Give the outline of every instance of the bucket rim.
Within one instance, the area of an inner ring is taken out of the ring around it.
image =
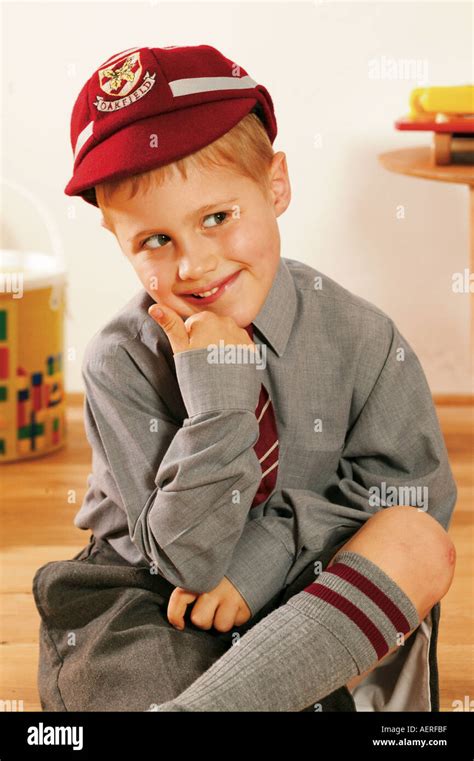
[[[12,275],[22,275],[23,285],[23,290],[31,290],[45,287],[66,281],[67,272],[63,263],[58,259],[50,254],[38,250],[16,249],[0,249],[0,265],[1,281],[0,295],[10,291],[8,282]]]

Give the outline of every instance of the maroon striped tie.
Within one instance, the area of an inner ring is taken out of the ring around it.
[[[277,427],[272,403],[264,385],[262,383],[258,403],[255,412],[259,426],[259,438],[253,447],[261,463],[262,473],[262,478],[257,492],[250,507],[255,507],[267,499],[274,489],[277,479],[279,452]],[[251,324],[245,327],[249,337],[253,339],[253,326]]]

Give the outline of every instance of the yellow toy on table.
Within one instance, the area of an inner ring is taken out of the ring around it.
[[[474,85],[462,85],[460,86],[439,86],[415,88],[411,93],[409,98],[410,116],[414,118],[421,116],[425,117],[429,116],[436,117],[438,113],[450,114],[467,115],[474,114]]]
[[[460,86],[444,86],[415,88],[411,93],[409,99],[410,111],[408,115],[400,118],[395,122],[395,127],[400,130],[414,130],[429,131],[433,133],[432,153],[434,165],[445,166],[452,164],[474,165],[474,85],[462,85]]]

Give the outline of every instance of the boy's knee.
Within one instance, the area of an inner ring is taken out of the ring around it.
[[[392,578],[402,588],[415,604],[422,618],[446,594],[452,583],[455,567],[456,553],[454,544],[448,534],[438,521],[426,512],[412,506],[394,506],[383,509],[367,520],[363,527],[356,533],[342,549],[358,552],[374,562]]]
[[[436,519],[427,512],[412,506],[394,506],[375,516],[371,520],[377,519],[383,523],[394,545],[400,552],[410,570],[422,584],[425,579],[433,593],[433,605],[437,602],[447,593],[452,581],[455,567],[456,553],[454,544],[447,532]]]

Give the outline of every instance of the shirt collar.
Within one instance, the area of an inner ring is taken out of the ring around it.
[[[276,352],[280,358],[283,354],[292,329],[296,311],[297,302],[295,285],[292,276],[284,259],[280,257],[280,262],[270,290],[262,307],[253,321],[254,325]]]

